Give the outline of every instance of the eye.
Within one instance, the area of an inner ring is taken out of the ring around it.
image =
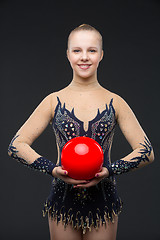
[[[96,50],[92,49],[93,50],[89,50],[92,52],[96,52]]]
[[[73,50],[73,52],[79,52],[81,50]]]

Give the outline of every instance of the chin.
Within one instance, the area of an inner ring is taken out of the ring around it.
[[[76,76],[86,79],[92,77],[94,75],[85,75],[79,74]]]
[[[75,75],[79,77],[85,78],[89,78],[95,75],[95,71],[94,73],[83,73],[75,72]]]

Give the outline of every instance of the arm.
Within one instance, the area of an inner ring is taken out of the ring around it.
[[[54,104],[52,104],[56,98],[57,97],[53,98],[51,94],[50,94],[42,101],[34,111],[29,118],[19,130],[13,138],[8,148],[8,154],[15,159],[26,166],[33,168],[45,173],[61,179],[70,184],[77,184],[87,182],[86,180],[77,180],[73,179],[66,175],[68,174],[66,170],[63,170],[61,166],[56,166],[54,163],[47,159],[43,157],[32,149],[31,147],[32,143],[36,140],[45,129],[53,117],[52,113],[55,108],[51,105],[56,105],[56,99]],[[59,151],[59,148],[57,144],[58,149]]]
[[[114,99],[114,104],[116,115],[117,121],[123,134],[131,146],[133,150],[131,153],[124,157],[110,164],[109,166],[103,165],[102,170],[102,171],[95,174],[95,178],[93,179],[88,183],[84,185],[85,184],[80,184],[74,187],[81,187],[81,188],[94,186],[104,178],[109,176],[121,174],[146,165],[150,163],[154,160],[154,156],[153,149],[150,142],[147,137],[140,125],[133,112],[126,102],[120,97],[116,95]]]
[[[117,121],[123,134],[128,142],[131,146],[133,150],[131,153],[121,159],[114,162],[109,166],[107,166],[109,172],[109,176],[116,174],[116,175],[124,173],[132,170],[138,168],[140,168],[154,161],[154,155],[152,146],[150,142],[145,133],[141,127],[133,112],[129,106],[121,97],[117,96],[116,101],[116,103]]]
[[[25,165],[31,168],[38,169],[38,170],[49,174],[52,175],[52,172],[56,165],[52,162],[46,159],[36,152],[31,147],[32,144],[40,135],[45,129],[51,120],[53,116],[52,115],[52,98],[51,94],[44,98],[43,100],[34,111],[28,119],[18,131],[11,141],[8,148],[8,154],[15,159]]]

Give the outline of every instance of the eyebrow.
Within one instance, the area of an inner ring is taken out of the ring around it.
[[[78,47],[73,47],[70,49],[78,48],[82,48],[80,47],[76,46]],[[88,48],[92,48],[99,49],[97,47],[90,47]]]

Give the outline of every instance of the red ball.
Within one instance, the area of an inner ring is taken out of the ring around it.
[[[84,137],[76,137],[68,141],[64,146],[62,150],[61,157],[61,164],[63,169],[68,171],[68,176],[75,179],[82,180],[88,180],[94,178],[96,173],[101,171],[102,169],[103,162],[104,158],[103,151],[100,145],[93,139],[88,137],[82,136]]]

